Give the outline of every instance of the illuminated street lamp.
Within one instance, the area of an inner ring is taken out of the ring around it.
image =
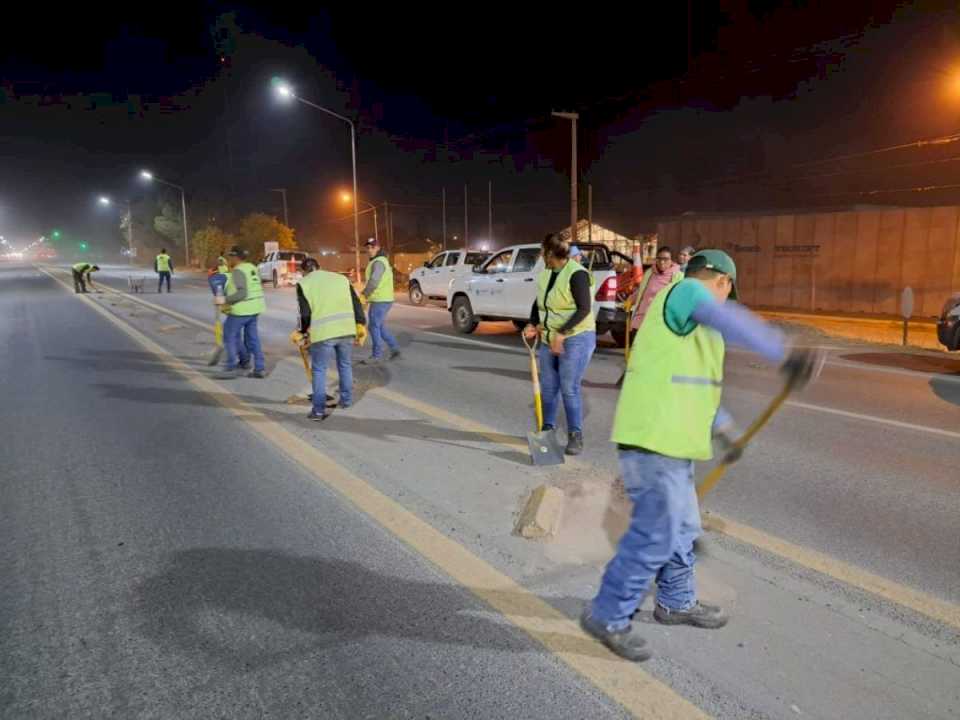
[[[357,148],[355,126],[354,122],[350,119],[325,107],[316,104],[296,95],[291,85],[279,78],[273,78],[272,83],[275,91],[280,98],[286,100],[296,100],[301,103],[335,118],[348,124],[350,129],[352,162],[353,188],[353,202],[356,274],[360,277],[360,252],[359,229],[358,192],[357,165]]]
[[[374,236],[379,246],[378,222],[377,217],[377,210],[376,206],[366,201],[360,200],[361,203],[371,209],[373,213],[375,236]],[[352,196],[349,192],[343,191],[340,196],[341,201],[345,203],[351,202]]]
[[[189,266],[190,262],[189,253],[189,240],[187,222],[187,214],[185,200],[185,191],[183,187],[155,176],[149,170],[141,170],[140,177],[144,180],[150,182],[155,181],[179,190],[181,195],[182,213],[186,265]]]
[[[129,260],[131,265],[133,261],[133,239],[132,235],[133,229],[132,206],[128,198],[125,202],[127,209],[127,234],[128,246],[127,253]],[[108,207],[112,205],[112,201],[110,197],[102,194],[98,199],[99,204]]]

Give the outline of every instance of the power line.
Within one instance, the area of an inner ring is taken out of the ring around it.
[[[960,183],[923,186],[919,186],[907,188],[883,189],[878,189],[862,191],[851,191],[820,194],[814,195],[814,197],[834,197],[854,195],[869,196],[884,194],[909,193],[912,192],[925,192],[946,189],[955,189],[960,188]]]

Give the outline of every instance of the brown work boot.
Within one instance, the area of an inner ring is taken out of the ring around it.
[[[694,606],[685,610],[672,610],[657,604],[653,614],[657,622],[667,625],[679,625],[684,624],[707,629],[718,629],[727,624],[729,618],[720,607],[697,602]]]
[[[589,605],[584,609],[580,619],[580,625],[583,630],[601,642],[617,655],[633,662],[642,662],[648,660],[652,655],[651,650],[646,646],[646,642],[635,629],[633,625],[629,625],[625,628],[617,631],[611,631],[602,623],[591,617]]]

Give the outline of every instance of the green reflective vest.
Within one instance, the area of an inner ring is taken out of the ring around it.
[[[89,263],[79,262],[72,265],[72,269],[76,272],[83,274],[89,274],[90,270],[93,267]]]
[[[170,272],[170,263],[171,257],[167,254],[158,254],[156,257],[156,266],[157,272]]]
[[[229,276],[230,272],[229,266],[224,263],[219,263],[217,267],[217,273],[222,275]]]
[[[571,276],[578,271],[588,272],[574,260],[568,260],[558,275],[548,295],[547,290],[552,272],[549,268],[541,272],[537,280],[538,289],[537,300],[541,329],[541,340],[548,344],[551,339],[550,334],[558,331],[576,313],[576,303],[570,285]],[[583,320],[566,333],[567,338],[587,331],[595,330],[595,318],[592,309]]]
[[[341,274],[318,270],[311,272],[298,283],[302,293],[309,305],[311,311],[309,334],[311,343],[337,338],[356,336],[356,322],[349,280]]]
[[[667,326],[664,316],[666,302],[679,283],[655,296],[633,344],[639,350],[631,353],[615,415],[611,440],[615,443],[639,447],[674,458],[698,460],[712,459],[712,426],[721,398],[725,346],[721,334],[700,324],[687,335],[677,335]],[[692,279],[681,282],[699,282]]]
[[[386,256],[379,255],[367,264],[365,271],[365,276],[368,283],[375,263],[381,262],[385,269],[378,285],[371,295],[366,299],[370,302],[393,302],[395,298],[394,295],[394,281],[392,268]]]
[[[256,267],[252,263],[245,262],[237,265],[233,270],[241,270],[246,274],[247,288],[247,294],[245,299],[230,306],[229,314],[237,316],[248,316],[262,314],[266,309],[262,284]],[[228,297],[238,291],[233,281],[232,271],[228,276],[225,292]]]

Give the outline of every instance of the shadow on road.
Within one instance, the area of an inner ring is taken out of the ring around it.
[[[943,378],[934,377],[928,382],[931,388],[937,397],[947,402],[960,406],[960,384],[955,381],[950,381]]]
[[[247,671],[371,638],[394,638],[519,653],[543,651],[523,634],[478,614],[489,610],[456,585],[414,581],[406,577],[383,574],[359,564],[331,558],[296,556],[277,550],[198,548],[174,553],[166,570],[137,584],[132,595],[141,619],[137,630],[161,647],[173,647],[233,669]],[[573,634],[543,633],[560,641],[568,651],[606,659],[608,652],[587,638]],[[564,606],[582,603],[566,597],[558,602]],[[503,601],[520,600],[514,593],[503,593]],[[513,602],[513,608],[524,607],[522,602]]]
[[[960,376],[960,360],[932,355],[892,352],[876,352],[874,353],[859,353],[840,355],[840,359],[867,364],[910,370],[921,372]]]
[[[484,373],[512,379],[520,380],[529,384],[531,381],[530,370],[521,370],[467,366],[451,366],[450,369],[473,373]],[[582,387],[594,389],[618,389],[615,383],[599,383],[588,380],[584,378],[581,383]]]
[[[467,351],[471,353],[488,353],[507,354],[516,356],[520,355],[515,348],[505,347],[501,349],[489,346],[453,342],[439,341],[413,340],[412,343],[422,345],[461,351]]]

